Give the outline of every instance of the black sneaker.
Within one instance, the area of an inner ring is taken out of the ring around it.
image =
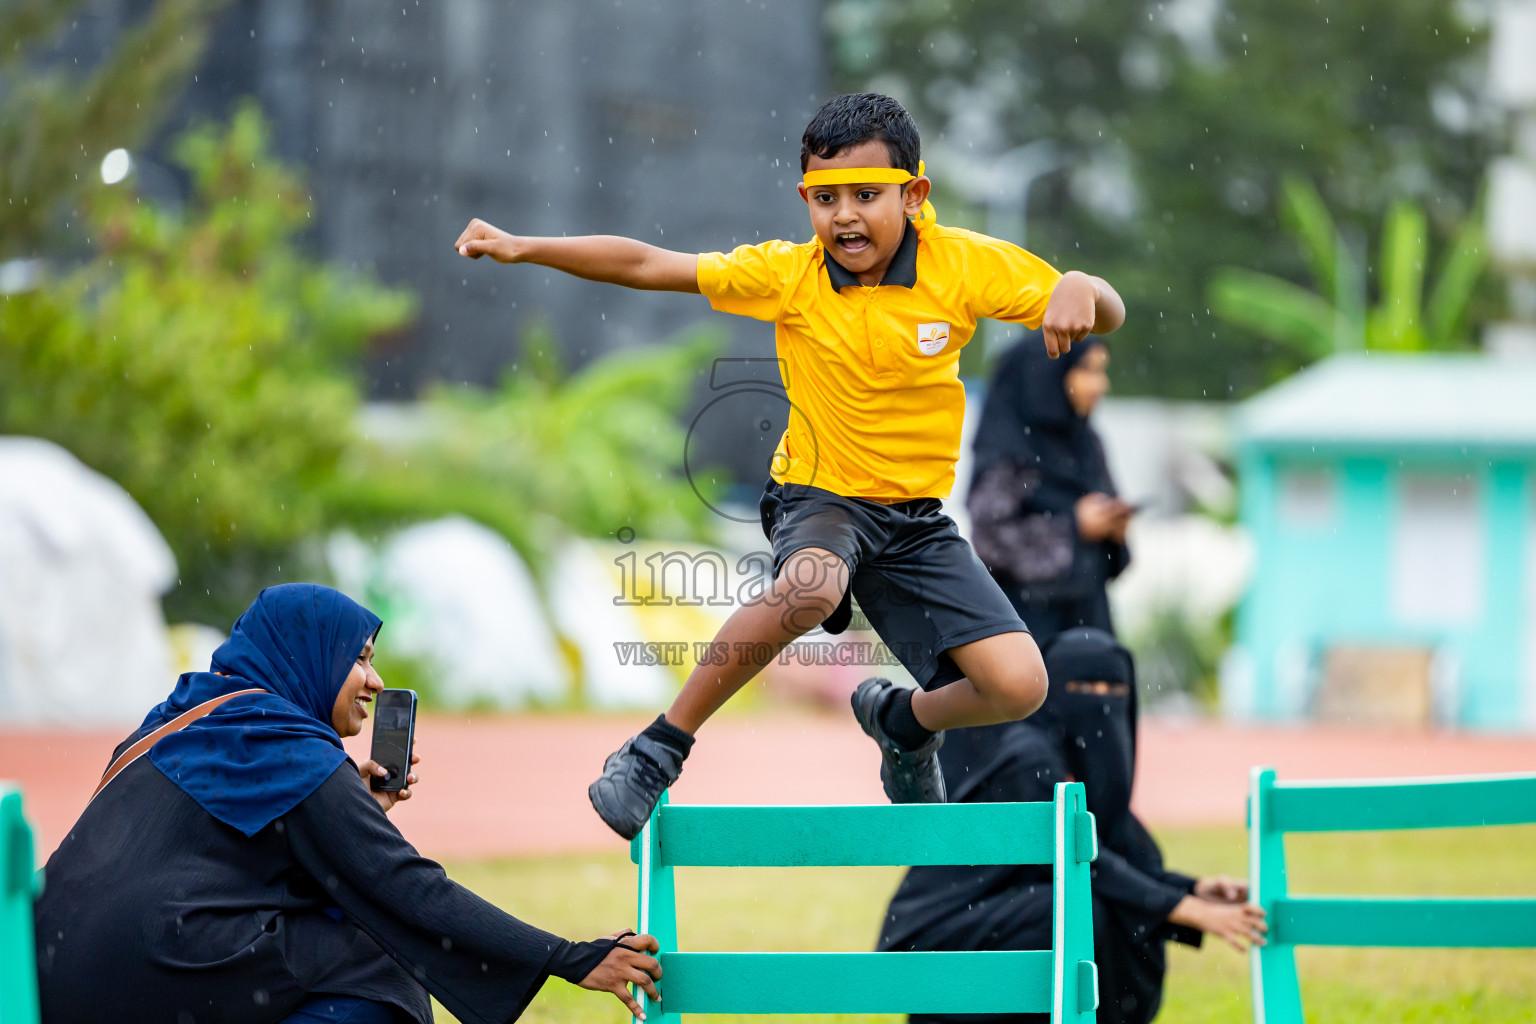
[[[862,682],[851,698],[852,708],[860,725],[879,745],[882,755],[881,777],[885,792],[893,803],[947,803],[945,785],[937,754],[944,741],[944,732],[939,732],[914,751],[904,748],[886,733],[881,723],[884,708],[897,689],[895,684],[883,678],[872,678]]]
[[[663,791],[679,778],[682,767],[682,754],[644,735],[637,735],[629,740],[616,752],[607,758],[602,775],[589,787],[588,794],[593,807],[606,824],[625,839],[631,839],[642,830]]]

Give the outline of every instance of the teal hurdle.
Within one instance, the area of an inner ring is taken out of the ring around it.
[[[1250,897],[1269,913],[1268,945],[1251,949],[1250,958],[1253,1006],[1256,1024],[1302,1024],[1305,1017],[1293,950],[1298,945],[1426,947],[1536,947],[1536,898],[1293,897],[1288,890],[1284,844],[1285,833],[1469,827],[1536,823],[1536,774],[1454,777],[1439,779],[1279,783],[1270,768],[1253,768],[1249,795]]]
[[[0,1024],[35,1024],[39,1019],[33,926],[33,903],[40,887],[40,877],[34,870],[35,859],[33,833],[24,815],[21,793],[11,784],[0,781]]]
[[[671,806],[665,793],[630,852],[639,869],[639,931],[657,937],[663,971],[660,1006],[636,992],[650,1024],[680,1024],[681,1014],[922,1013],[1050,1012],[1053,1024],[1090,1024],[1097,1019],[1098,985],[1094,959],[1089,865],[1097,855],[1096,829],[1080,783],[1057,784],[1052,803],[874,805],[870,806]],[[681,951],[679,940],[673,869],[679,866],[856,866],[923,865],[1053,864],[1054,870],[1053,949],[1033,951],[790,953]]]

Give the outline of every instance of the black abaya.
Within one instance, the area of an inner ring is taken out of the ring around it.
[[[1117,494],[1101,441],[1088,420],[1075,412],[1065,391],[1066,374],[1099,340],[1092,337],[1055,361],[1047,358],[1039,335],[1030,334],[1002,356],[987,393],[974,444],[976,463],[966,504],[972,520],[972,545],[1042,647],[1060,631],[1085,625],[1113,633],[1105,587],[1129,565],[1129,549],[1117,541],[1085,541],[1079,535],[1075,511],[1077,501],[1089,493]]]
[[[274,1024],[314,993],[359,997],[396,1006],[402,1019],[431,1022],[429,991],[465,1024],[502,1024],[517,1018],[551,973],[578,980],[600,961],[606,950],[566,941],[511,917],[448,879],[439,864],[421,857],[390,823],[348,759],[309,797],[250,837],[212,817],[145,758],[132,763],[92,802],[49,861],[35,915],[43,1024]]]

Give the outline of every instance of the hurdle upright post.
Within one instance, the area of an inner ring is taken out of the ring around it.
[[[1097,837],[1093,814],[1087,810],[1084,785],[1079,782],[1055,784],[1054,801],[1056,845],[1053,867],[1053,950],[1056,961],[1053,973],[1058,980],[1051,1013],[1052,1024],[1093,1024],[1099,1000],[1092,928],[1091,863],[1097,857]]]
[[[40,887],[40,876],[35,873],[34,836],[24,815],[22,794],[8,783],[0,783],[0,1024],[36,1024],[39,1016],[33,921],[33,904]]]
[[[1256,1024],[1264,1024],[1272,1012],[1278,1022],[1303,1021],[1302,1001],[1293,945],[1285,942],[1282,931],[1276,925],[1278,904],[1289,895],[1283,831],[1274,827],[1271,799],[1277,773],[1271,768],[1256,767],[1251,770],[1248,804],[1249,847],[1251,887],[1250,901],[1263,908],[1272,926],[1266,945],[1252,945],[1249,950],[1251,995]]]
[[[639,933],[653,935],[659,943],[658,956],[678,949],[675,898],[674,869],[661,855],[660,815],[669,798],[669,791],[664,791],[645,826],[632,843],[632,859],[638,864],[640,883],[637,921]],[[634,988],[635,995],[646,1016],[646,1024],[680,1024],[682,1015],[664,1012],[665,977],[656,984],[663,997],[663,1006],[656,1005],[642,989]]]

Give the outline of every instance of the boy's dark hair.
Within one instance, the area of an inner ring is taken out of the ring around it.
[[[812,155],[826,160],[849,148],[870,140],[885,142],[892,166],[917,176],[921,149],[920,135],[914,121],[904,107],[892,97],[874,93],[843,94],[825,103],[812,118],[802,137],[801,168],[804,172]]]

